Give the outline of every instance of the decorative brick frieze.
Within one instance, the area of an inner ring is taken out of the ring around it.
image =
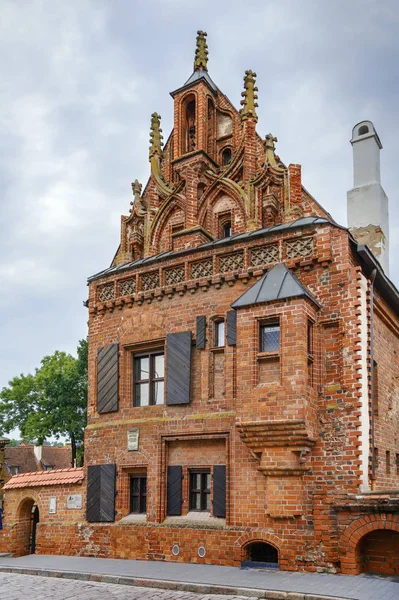
[[[105,302],[109,300],[113,300],[115,298],[115,294],[114,283],[112,282],[110,283],[106,283],[98,287],[98,301],[101,302]]]
[[[185,268],[183,264],[182,266],[178,266],[173,268],[167,269],[164,272],[165,284],[169,286],[170,285],[175,285],[181,283],[185,281]]]
[[[134,294],[136,291],[136,277],[128,279],[119,282],[119,291],[121,296],[130,295]]]
[[[241,251],[236,253],[233,253],[219,258],[219,272],[224,273],[238,270],[244,267],[244,255]]]
[[[251,249],[250,255],[251,257],[250,261],[252,266],[265,265],[271,264],[279,261],[279,246],[276,244],[269,245]]]
[[[287,240],[285,243],[285,252],[286,258],[308,257],[312,255],[314,251],[314,242],[313,237],[303,237],[293,240]]]
[[[152,290],[160,286],[159,272],[157,271],[152,271],[154,272],[145,273],[141,275],[141,288],[143,291],[147,291]]]
[[[197,262],[191,264],[191,279],[197,279],[205,277],[211,277],[213,273],[213,263],[212,258],[206,260]]]

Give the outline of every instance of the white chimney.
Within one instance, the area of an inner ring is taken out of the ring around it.
[[[40,462],[42,459],[42,445],[38,445],[40,446],[34,446],[34,453],[37,461]]]
[[[354,183],[352,189],[347,192],[347,200],[348,227],[358,243],[367,245],[380,263],[387,275],[389,274],[389,230],[388,199],[381,185],[380,178],[380,152],[382,145],[372,121],[362,121],[353,127],[351,143],[353,150]]]

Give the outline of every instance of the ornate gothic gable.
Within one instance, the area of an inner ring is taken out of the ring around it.
[[[154,112],[151,117],[149,158],[152,172],[144,191],[137,180],[132,184],[133,199],[129,216],[123,216],[121,222],[121,243],[113,263],[118,265],[163,252],[198,246],[207,241],[282,223],[288,223],[305,216],[329,216],[306,191],[302,186],[300,165],[290,164],[287,168],[275,152],[276,139],[271,133],[261,138],[256,131],[258,90],[256,86],[256,73],[250,70],[245,71],[241,108],[238,112],[214,83],[208,73],[208,50],[205,32],[198,31],[193,73],[183,86],[171,93],[174,100],[174,127],[164,147],[160,115]]]

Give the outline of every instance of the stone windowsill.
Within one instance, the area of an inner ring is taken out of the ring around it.
[[[146,514],[138,514],[132,513],[122,518],[119,522],[120,524],[139,523],[146,523],[147,521]]]
[[[226,527],[226,519],[210,516],[210,514],[206,512],[200,512],[192,511],[183,516],[167,516],[163,522],[163,525],[176,525],[184,527],[221,529]]]

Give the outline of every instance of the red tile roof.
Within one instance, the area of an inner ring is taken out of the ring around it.
[[[15,466],[19,466],[19,474],[26,473],[30,473],[36,471],[42,471],[43,467],[35,458],[34,449],[34,445],[22,444],[19,446],[5,446],[4,461],[9,467]],[[72,463],[72,453],[70,447],[64,447],[42,446],[42,463],[47,466],[51,466],[55,469],[66,469],[71,467]]]
[[[6,464],[10,467],[17,466],[19,467],[19,473],[24,473],[36,471],[38,470],[38,464],[35,458],[33,447],[34,446],[28,445],[24,446],[16,446],[18,447],[7,446],[5,447],[4,456],[4,460]]]
[[[65,469],[46,471],[27,473],[25,473],[13,476],[4,486],[5,490],[28,487],[36,487],[50,485],[63,485],[81,483],[84,477],[82,468],[68,468],[70,469]]]
[[[42,462],[47,466],[53,466],[54,469],[67,469],[72,467],[72,452],[70,447],[69,447],[42,446]]]

